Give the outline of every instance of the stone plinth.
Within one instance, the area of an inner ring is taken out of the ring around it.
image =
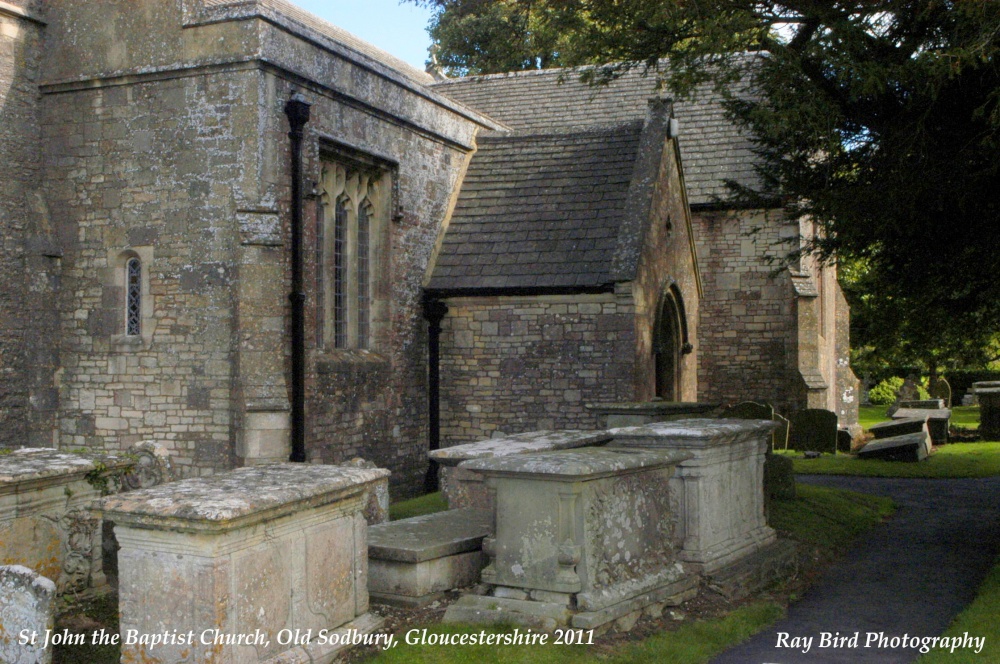
[[[980,421],[979,432],[982,440],[1000,440],[1000,385],[993,387],[976,387],[976,393],[980,409]]]
[[[483,474],[496,494],[496,536],[484,541],[484,550],[491,559],[481,579],[495,586],[491,596],[469,595],[448,609],[446,621],[518,621],[550,628],[562,623],[589,629],[632,614],[651,604],[676,603],[693,596],[698,582],[675,557],[670,499],[663,488],[679,462],[688,458],[686,453],[598,448],[588,448],[465,462],[463,467]]]
[[[950,409],[899,408],[891,416],[893,420],[913,419],[926,418],[930,435],[934,444],[939,445],[948,442],[951,411]]]
[[[481,549],[483,539],[493,533],[493,515],[489,511],[466,508],[445,511],[377,525],[369,528],[369,590],[373,601],[398,606],[420,606],[435,600],[442,591],[468,586],[477,583],[486,561]]]
[[[56,586],[51,580],[23,566],[18,565],[0,566],[0,662],[7,664],[49,664],[52,660],[52,648],[43,648],[46,632],[53,628],[54,622]],[[19,637],[22,631],[38,634],[38,639],[35,644],[22,644]]]
[[[670,481],[670,494],[679,514],[676,535],[682,547],[678,557],[703,574],[708,575],[751,554],[776,540],[775,532],[766,524],[763,484],[765,454],[773,431],[779,425],[772,421],[723,419],[693,419],[612,430],[615,439],[609,446],[649,450],[667,450],[686,453],[691,457],[679,465],[677,472]]]
[[[666,421],[696,417],[708,417],[721,406],[717,403],[677,402],[662,401],[650,401],[646,402],[615,402],[587,404],[586,408],[596,414],[600,419],[600,425],[608,429],[632,426],[638,426],[653,422]]]
[[[280,662],[329,662],[336,656],[340,646],[316,641],[304,646],[278,644],[281,630],[331,630],[344,627],[366,632],[376,629],[380,623],[368,614],[367,565],[367,525],[362,513],[371,485],[387,476],[387,470],[299,464],[277,464],[252,467],[108,498],[101,502],[103,515],[114,522],[119,545],[119,584],[121,633],[135,630],[140,634],[196,634],[195,643],[169,643],[152,648],[142,644],[122,646],[122,660],[167,664],[188,660],[202,663],[265,662],[281,656]],[[222,634],[251,635],[253,644],[212,643],[212,629]],[[209,644],[201,642],[207,632]]]
[[[490,493],[486,489],[482,475],[473,470],[458,466],[466,461],[515,455],[528,454],[601,445],[611,440],[611,435],[606,431],[562,430],[558,431],[540,430],[450,447],[430,452],[429,457],[440,465],[440,487],[448,502],[450,509],[471,508],[493,511],[494,507]]]
[[[50,449],[22,449],[0,456],[0,564],[23,565],[54,581],[59,594],[103,587],[106,583],[102,568],[101,521],[88,509],[103,493],[120,490],[120,478],[134,464],[123,457],[105,457],[65,453]]]

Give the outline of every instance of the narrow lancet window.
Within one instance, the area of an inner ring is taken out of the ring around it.
[[[347,208],[343,199],[339,199],[336,204],[334,227],[333,250],[333,320],[334,346],[338,348],[344,348],[348,346],[347,329],[348,306],[347,297],[348,280],[347,267],[348,263],[347,246],[348,216]]]
[[[126,335],[133,336],[141,336],[141,325],[142,271],[141,261],[137,258],[130,258],[126,264]]]
[[[366,200],[361,205],[358,212],[357,235],[357,289],[358,340],[357,347],[362,348],[367,348],[369,343],[370,329],[370,253],[371,203]]]

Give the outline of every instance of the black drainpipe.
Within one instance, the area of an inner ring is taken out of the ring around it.
[[[291,447],[290,462],[305,462],[305,355],[304,314],[305,294],[303,288],[302,243],[302,150],[303,128],[310,118],[310,105],[298,92],[294,92],[283,109],[290,123],[291,155],[291,174],[292,196],[291,234],[292,290],[289,296],[291,304],[291,354],[292,370],[291,401]]]
[[[428,324],[428,446],[431,451],[440,449],[440,408],[439,404],[440,388],[440,366],[439,368],[441,323],[448,310],[447,305],[441,300],[431,297],[425,297],[424,302],[423,314]],[[438,465],[434,462],[430,462],[425,480],[425,489],[428,493],[438,490]]]

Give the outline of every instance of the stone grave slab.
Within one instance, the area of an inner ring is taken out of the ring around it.
[[[444,591],[476,584],[487,561],[482,551],[482,540],[493,533],[493,514],[485,510],[462,508],[385,523],[369,528],[368,552],[369,562],[369,592],[372,601],[398,606],[421,606],[435,600]]]
[[[122,646],[122,660],[161,664],[191,661],[210,663],[235,662],[331,662],[344,646],[332,642],[297,645],[278,643],[281,630],[357,629],[362,634],[378,629],[381,621],[368,614],[367,565],[367,524],[362,513],[373,484],[388,476],[388,470],[289,463],[249,467],[106,498],[100,503],[103,515],[113,521],[119,545],[119,604],[122,633],[135,629],[141,634],[202,632],[213,629],[224,635],[255,635],[255,641],[157,645],[135,644]]]
[[[947,443],[949,435],[949,426],[951,414],[951,410],[946,408],[940,409],[933,409],[899,408],[892,416],[893,420],[897,420],[919,418],[926,416],[928,428],[933,443],[937,445]]]
[[[431,451],[428,456],[440,465],[440,487],[448,502],[450,509],[467,508],[493,510],[492,497],[486,489],[481,475],[473,470],[459,467],[464,461],[534,453],[601,445],[611,440],[611,434],[602,430],[541,430],[496,438]]]
[[[858,459],[873,459],[893,461],[905,461],[916,462],[927,458],[931,449],[931,438],[926,431],[912,433],[874,440],[870,442],[857,452]]]
[[[933,399],[915,400],[902,400],[897,403],[899,408],[912,409],[921,409],[936,410],[943,409],[947,407],[943,399],[937,398],[931,398]]]
[[[907,434],[924,432],[928,432],[927,421],[927,417],[916,417],[914,418],[903,418],[879,423],[871,426],[869,430],[873,435],[875,439],[882,439]]]
[[[562,624],[587,629],[623,619],[653,604],[678,603],[696,594],[698,581],[675,556],[673,518],[669,493],[663,490],[676,465],[691,456],[681,451],[588,448],[468,461],[463,465],[484,475],[496,492],[496,535],[484,541],[484,550],[491,561],[482,574],[483,581],[493,585],[492,596],[468,595],[448,609],[444,621],[518,622],[550,629]]]
[[[0,662],[7,664],[49,664],[52,660],[52,648],[43,648],[46,632],[54,628],[56,586],[53,581],[22,565],[2,565],[0,569]],[[30,644],[21,645],[19,637],[22,630],[38,633],[39,639],[35,645]]]
[[[642,402],[614,402],[586,404],[586,408],[596,414],[600,421],[599,425],[608,429],[641,425],[653,422],[702,417],[711,417],[721,406],[717,403],[687,402],[678,402],[659,400]]]
[[[831,411],[822,409],[805,409],[795,412],[791,418],[791,426],[789,444],[790,448],[801,452],[812,451],[834,454],[837,448],[837,440],[838,422],[836,414]]]
[[[765,455],[772,433],[778,424],[772,421],[724,419],[700,419],[659,423],[613,430],[615,440],[608,446],[650,450],[670,450],[690,454],[691,458],[682,462],[668,484],[671,498],[679,508],[676,536],[681,549],[677,556],[702,574],[711,573],[738,561],[776,540],[775,532],[766,524],[764,482]]]

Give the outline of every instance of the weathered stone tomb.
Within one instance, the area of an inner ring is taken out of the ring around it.
[[[113,521],[121,549],[119,554],[121,634],[134,630],[139,634],[195,634],[194,643],[166,643],[154,648],[146,644],[122,645],[122,660],[164,664],[195,660],[201,663],[258,662],[330,662],[336,657],[340,644],[318,640],[320,630],[355,629],[364,634],[376,630],[381,621],[368,613],[367,566],[367,525],[363,516],[368,486],[387,476],[387,470],[296,464],[279,464],[234,470],[207,478],[190,479],[103,500],[103,515]],[[289,630],[312,631],[314,638],[310,645],[288,643]],[[246,636],[243,643],[215,643],[216,634]]]

